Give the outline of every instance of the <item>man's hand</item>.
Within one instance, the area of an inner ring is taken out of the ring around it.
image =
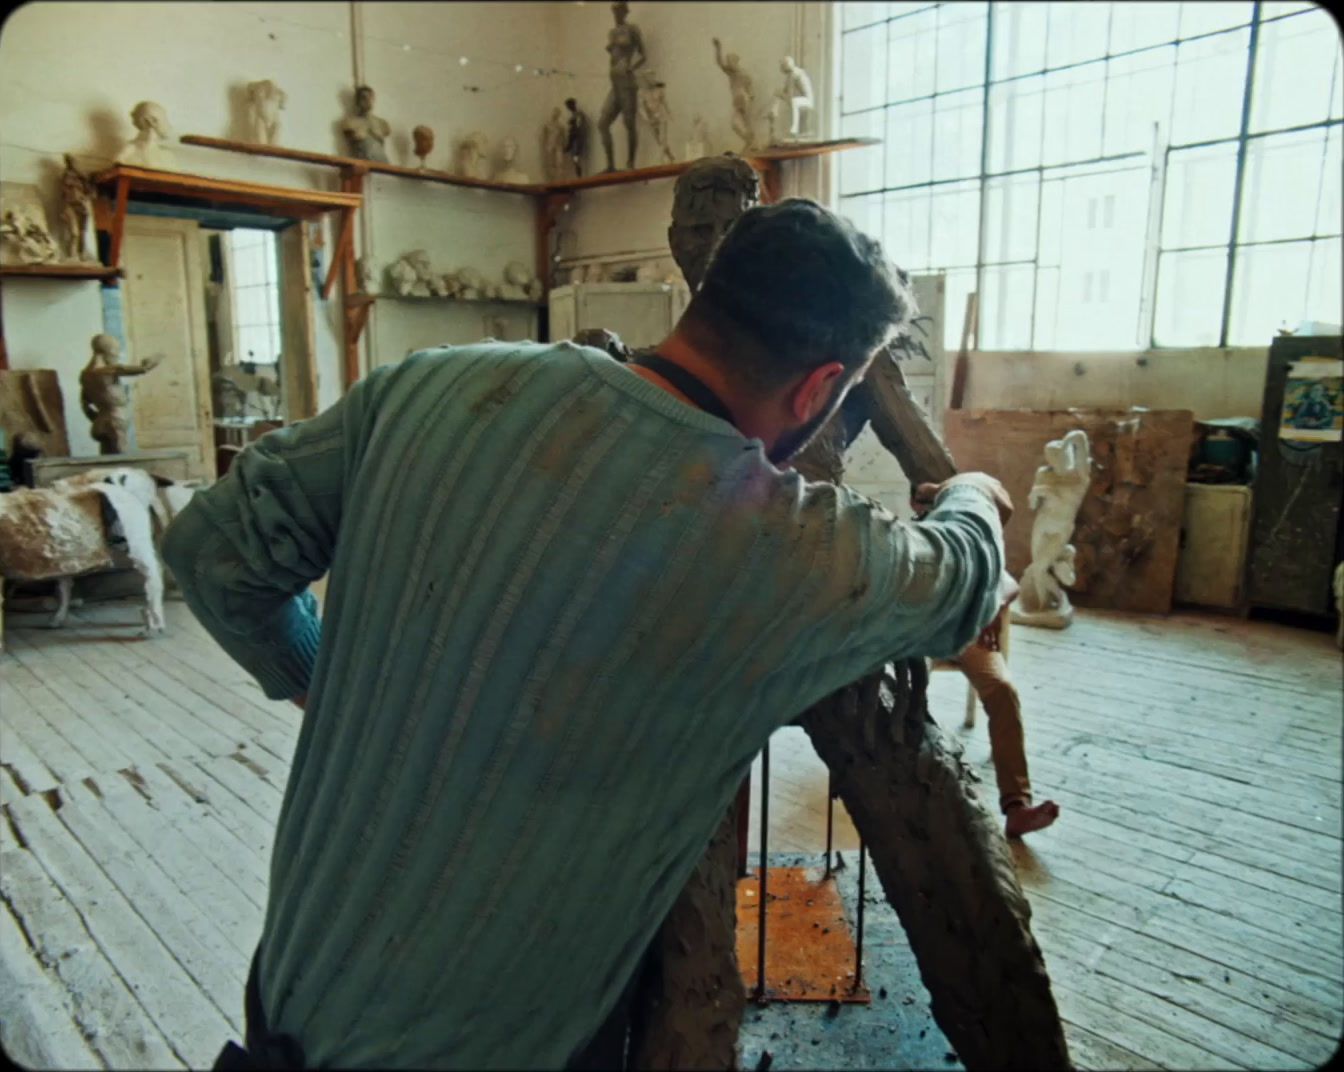
[[[301,710],[301,711],[306,709],[307,696],[306,693],[299,696],[291,698],[291,702]]]
[[[916,513],[921,516],[931,508],[937,495],[946,488],[960,484],[976,487],[993,501],[998,510],[1001,524],[1006,524],[1013,514],[1014,508],[1010,497],[999,481],[988,474],[977,472],[971,472],[956,475],[939,484],[923,483],[917,486],[912,497],[911,504]]]

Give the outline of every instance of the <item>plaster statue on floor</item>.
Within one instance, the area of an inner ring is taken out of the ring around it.
[[[428,253],[423,249],[417,249],[405,253],[388,268],[388,275],[396,293],[401,297],[419,296],[423,297],[432,296],[443,290],[441,277],[434,272]]]
[[[708,135],[703,117],[698,114],[693,117],[691,124],[691,134],[684,147],[684,159],[688,161],[698,160],[708,155]]]
[[[728,78],[732,105],[732,129],[743,142],[742,151],[749,151],[755,148],[756,136],[754,118],[756,104],[752,80],[742,67],[740,58],[735,52],[724,55],[720,41],[717,37],[713,39],[716,63]]]
[[[565,106],[569,113],[564,151],[566,155],[570,172],[573,177],[582,177],[587,163],[587,157],[589,133],[589,119],[578,106],[575,97],[566,98]]]
[[[354,102],[354,114],[346,118],[340,127],[345,140],[347,155],[354,158],[386,163],[388,159],[385,147],[385,143],[390,134],[390,123],[372,113],[376,97],[374,90],[369,85],[360,85],[355,87]]]
[[[485,180],[489,178],[489,143],[485,134],[476,130],[468,135],[459,142],[456,163],[457,174],[462,177]]]
[[[65,256],[68,261],[87,262],[95,260],[91,250],[89,239],[93,215],[94,188],[90,179],[77,168],[71,155],[64,154],[65,169],[62,174],[60,187],[62,203],[61,212]]]
[[[657,79],[652,72],[646,70],[641,80],[639,103],[641,113],[650,126],[655,141],[662,153],[665,162],[670,163],[676,159],[668,144],[668,128],[671,116],[665,97],[665,83]]]
[[[18,263],[22,265],[50,263],[59,259],[59,249],[44,220],[38,214],[41,208],[20,204],[4,208],[0,223],[0,238],[14,249]]]
[[[1079,508],[1089,489],[1091,478],[1090,446],[1086,432],[1075,428],[1061,439],[1048,442],[1044,448],[1046,464],[1038,468],[1028,499],[1029,508],[1035,511],[1031,539],[1031,561],[1020,579],[1021,593],[1012,606],[1012,622],[1061,629],[1072,621],[1073,610],[1064,587],[1076,583],[1074,546],[1070,542]]]
[[[250,140],[258,144],[277,146],[279,140],[280,114],[287,102],[287,95],[274,81],[267,79],[251,82],[246,85],[246,97],[248,105],[248,127]]]
[[[100,454],[109,455],[124,454],[130,451],[130,390],[120,381],[150,372],[159,364],[160,358],[149,358],[139,364],[124,365],[120,363],[120,344],[112,335],[98,334],[91,339],[92,355],[80,375],[81,410],[91,422],[91,435],[99,444]]]
[[[427,167],[426,160],[433,150],[435,142],[435,137],[433,129],[425,125],[416,125],[412,131],[412,142],[414,155],[419,159],[419,165],[422,170]]]
[[[568,177],[569,169],[566,148],[568,137],[568,126],[564,118],[564,109],[558,106],[553,109],[549,118],[542,128],[542,147],[543,171],[547,181],[557,181]]]
[[[172,169],[174,162],[173,152],[167,141],[171,134],[166,112],[162,105],[152,101],[140,101],[131,112],[131,121],[137,132],[134,138],[126,144],[118,155],[117,162],[135,166],[159,169]]]
[[[498,164],[491,179],[497,182],[524,185],[530,184],[531,178],[517,166],[517,156],[519,148],[517,140],[510,136],[506,136],[500,143]]]
[[[609,69],[611,88],[600,112],[597,124],[605,155],[607,172],[615,171],[613,142],[610,127],[617,117],[621,117],[627,133],[627,170],[636,167],[638,95],[637,71],[647,61],[640,29],[627,21],[629,5],[622,0],[618,0],[610,6],[616,24],[609,32],[606,49],[610,57]]]
[[[792,57],[785,56],[779,68],[784,75],[784,85],[775,95],[769,117],[771,143],[778,138],[776,114],[782,111],[786,112],[789,118],[789,124],[785,140],[796,141],[802,136],[805,114],[809,119],[814,115],[815,101],[811,79]]]

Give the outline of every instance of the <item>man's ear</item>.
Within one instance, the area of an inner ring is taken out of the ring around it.
[[[836,360],[813,368],[793,391],[790,401],[791,414],[799,423],[809,421],[822,412],[831,400],[844,373],[844,365]]]

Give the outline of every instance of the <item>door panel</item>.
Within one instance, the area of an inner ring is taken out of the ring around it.
[[[157,357],[160,365],[134,382],[132,411],[136,449],[184,448],[190,450],[194,475],[213,479],[213,419],[210,392],[203,275],[200,254],[199,226],[195,221],[133,217],[127,218],[123,249],[124,281],[122,285],[129,359],[134,363]]]

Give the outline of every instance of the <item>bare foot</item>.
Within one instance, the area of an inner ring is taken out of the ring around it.
[[[1051,825],[1059,815],[1059,806],[1054,801],[1048,800],[1033,806],[1019,805],[1008,810],[1005,827],[1007,837],[1020,837],[1025,834],[1043,829]]]

